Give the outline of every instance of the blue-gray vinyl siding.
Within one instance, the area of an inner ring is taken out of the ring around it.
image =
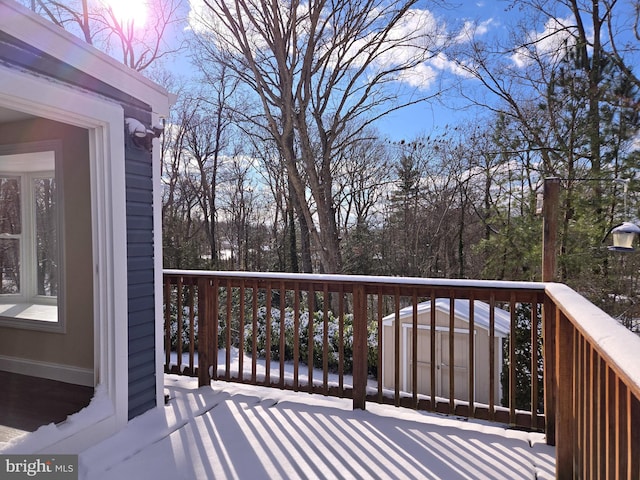
[[[156,405],[155,334],[154,251],[153,242],[153,190],[151,153],[127,140],[125,152],[127,240],[128,278],[127,288],[128,296],[128,313],[129,361],[128,370],[129,392],[129,418],[133,418]]]

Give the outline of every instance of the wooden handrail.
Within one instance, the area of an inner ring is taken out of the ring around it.
[[[546,432],[547,443],[556,446],[557,478],[581,477],[640,478],[640,339],[567,286],[551,283],[513,282],[272,273],[184,271],[166,270],[164,274],[165,371],[198,376],[200,385],[208,385],[211,378],[351,398],[354,408],[364,408],[369,401],[479,418]],[[541,339],[543,351],[533,348],[527,359],[529,397],[519,392],[522,345],[538,345]],[[465,325],[457,311],[460,300],[467,301],[471,317]],[[477,320],[481,301],[488,305],[486,332]],[[448,306],[448,314],[437,313],[440,303]],[[498,316],[500,305],[509,311]],[[500,361],[502,352],[505,356],[504,370]],[[537,376],[541,362],[544,374]],[[544,407],[538,400],[544,392]],[[504,333],[508,346],[499,339]],[[478,383],[489,385],[485,392]],[[479,332],[487,338],[480,343]]]

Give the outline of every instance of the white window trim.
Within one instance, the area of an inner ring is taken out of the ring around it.
[[[37,304],[49,304],[57,299],[57,295],[52,297],[44,295],[37,294],[37,250],[36,239],[37,235],[35,193],[34,180],[45,178],[53,178],[57,181],[56,174],[53,170],[48,172],[37,172],[21,174],[25,186],[23,198],[24,206],[22,210],[23,214],[27,217],[23,224],[28,226],[26,231],[24,252],[23,256],[25,273],[23,278],[26,280],[22,294],[25,298],[25,301]],[[56,236],[63,232],[63,226],[60,221],[60,215],[56,213]],[[58,251],[57,253],[60,265],[64,265],[64,258],[60,257],[64,249],[60,249],[61,243],[57,239]],[[61,207],[59,199],[61,190],[56,186],[56,211],[59,212]],[[65,288],[60,284],[59,289]]]
[[[63,184],[61,166],[61,141],[54,141],[31,142],[12,145],[0,145],[0,156],[45,153],[52,152],[54,164],[51,171],[21,169],[19,165],[6,168],[0,164],[0,174],[20,178],[20,193],[22,230],[20,238],[20,272],[21,292],[17,294],[0,294],[0,326],[13,328],[65,333],[64,301],[64,287],[65,283],[64,268],[58,270],[59,291],[56,297],[37,295],[35,276],[36,262],[35,229],[33,193],[33,179],[54,177],[56,181],[57,227],[58,263],[64,265],[63,211],[62,194]]]
[[[94,277],[94,367],[95,383],[103,386],[114,410],[92,419],[91,423],[57,431],[59,438],[51,439],[58,449],[71,452],[80,450],[115,433],[126,425],[128,416],[127,269],[124,146],[124,114],[122,106],[79,89],[73,89],[53,82],[43,77],[38,77],[0,65],[2,88],[0,92],[0,106],[87,129],[89,133],[89,147]]]

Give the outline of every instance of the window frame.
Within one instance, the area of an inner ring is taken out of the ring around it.
[[[22,226],[20,244],[20,292],[16,294],[0,294],[0,327],[5,327],[61,333],[65,333],[64,297],[65,283],[63,178],[62,171],[62,140],[52,140],[5,145],[0,145],[0,157],[14,155],[24,155],[53,154],[53,168],[43,168],[39,165],[32,169],[21,169],[19,165],[7,167],[0,162],[0,174],[20,178],[20,204]],[[33,180],[42,177],[55,178],[56,224],[58,267],[58,293],[56,297],[37,294],[37,269],[35,202]],[[54,313],[51,307],[55,307]]]

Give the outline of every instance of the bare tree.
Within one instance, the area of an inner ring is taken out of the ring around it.
[[[250,261],[250,253],[252,245],[251,238],[254,230],[259,226],[256,214],[258,195],[256,187],[253,160],[245,156],[235,156],[227,159],[225,178],[219,183],[221,207],[226,233],[227,245],[230,252],[231,269],[245,271],[251,268]]]
[[[377,254],[379,239],[375,234],[382,222],[382,199],[389,186],[389,171],[391,167],[391,155],[387,144],[372,131],[363,131],[360,139],[349,144],[337,155],[334,175],[336,179],[335,198],[342,249],[344,257],[344,271],[348,273],[363,274],[379,273],[375,260]]]
[[[26,5],[39,14],[61,27],[79,36],[85,41],[110,54],[132,69],[142,72],[161,59],[177,52],[185,46],[179,39],[180,9],[182,0],[148,0],[143,2],[145,7],[144,18],[125,18],[106,1],[89,3],[85,0],[58,1],[54,0],[22,0]]]
[[[162,161],[163,201],[162,206],[164,267],[169,268],[200,268],[200,260],[203,253],[202,240],[200,236],[202,229],[201,211],[198,207],[200,194],[193,186],[199,184],[200,179],[197,175],[197,171],[190,167],[190,155],[188,147],[188,128],[195,113],[189,96],[181,96],[181,100],[173,107],[168,125],[162,139]]]
[[[402,106],[396,89],[388,87],[401,76],[437,53],[445,42],[437,27],[438,23],[428,12],[413,9],[417,0],[365,1],[340,0],[329,2],[322,0],[281,2],[272,0],[257,5],[247,0],[239,0],[233,3],[223,0],[204,0],[205,7],[193,23],[202,47],[209,55],[212,62],[224,61],[258,97],[261,105],[259,116],[251,118],[265,128],[277,144],[292,189],[299,205],[324,272],[339,272],[342,267],[332,164],[337,152],[365,127],[386,113]],[[425,101],[424,97],[412,97],[403,104]],[[356,121],[358,128],[349,128]]]

